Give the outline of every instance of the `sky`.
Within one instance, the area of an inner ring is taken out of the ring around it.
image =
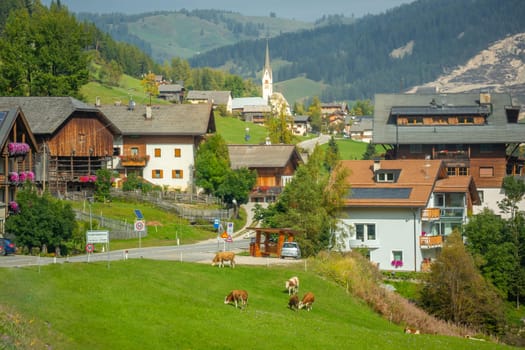
[[[368,14],[378,14],[402,4],[414,2],[416,0],[323,0],[319,1],[307,0],[269,0],[261,1],[253,0],[249,1],[243,0],[194,0],[190,1],[172,0],[90,0],[61,0],[62,4],[67,6],[71,12],[109,13],[117,12],[132,14],[159,11],[174,11],[184,9],[190,10],[197,9],[213,9],[237,12],[249,16],[269,16],[272,11],[278,17],[312,22],[326,15],[339,15],[361,17]],[[52,0],[41,0],[42,4],[49,5]]]

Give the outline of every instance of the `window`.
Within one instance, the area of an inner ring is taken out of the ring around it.
[[[492,167],[480,167],[479,172],[479,176],[482,177],[493,177],[494,175],[494,168]]]
[[[357,224],[355,225],[356,231],[356,240],[359,240],[364,242],[366,240],[374,240],[376,239],[376,235],[375,224]]]
[[[177,158],[181,157],[181,149],[179,148],[175,148],[174,151],[174,156]]]
[[[163,177],[163,171],[159,169],[156,169],[152,170],[152,178],[157,179],[162,179]]]
[[[386,172],[382,172],[377,174],[377,182],[393,182],[394,180],[394,173]]]
[[[482,204],[484,201],[484,191],[480,190],[479,192],[478,190],[478,195]]]
[[[411,143],[409,152],[412,153],[422,153],[422,145],[420,144],[412,144]]]
[[[183,170],[178,170],[179,169],[175,170],[172,170],[172,178],[177,179],[182,179],[183,177]]]
[[[130,150],[131,155],[133,156],[137,156],[139,153],[139,151],[137,147],[132,147]]]
[[[396,268],[404,266],[403,265],[403,252],[401,251],[399,251],[395,250],[397,251],[392,251],[392,260],[391,265]]]
[[[158,158],[159,157],[161,157],[161,149],[159,148],[155,148],[154,151],[154,156]]]
[[[113,150],[113,156],[120,156],[121,154],[121,148],[119,147],[114,147]]]
[[[450,176],[468,176],[469,174],[469,168],[467,167],[447,167],[447,175]]]
[[[79,137],[79,141],[77,142],[82,143],[86,142],[86,134],[82,133],[79,133],[78,135]]]

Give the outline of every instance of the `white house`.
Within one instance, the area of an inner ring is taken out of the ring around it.
[[[447,177],[444,163],[440,160],[384,160],[378,161],[364,160],[342,161],[342,165],[350,171],[346,181],[350,188],[344,200],[344,209],[341,214],[339,230],[337,241],[341,250],[345,251],[360,248],[365,250],[370,260],[378,265],[381,270],[426,271],[439,252],[447,235],[467,221],[467,214],[479,200],[476,188],[471,176]]]
[[[100,108],[104,115],[116,125],[120,125],[121,135],[115,138],[114,145],[114,163],[113,167],[123,179],[130,174],[134,173],[150,183],[171,189],[185,191],[193,186],[193,177],[194,163],[197,147],[207,134],[215,132],[215,123],[211,104],[174,104],[176,105],[138,106],[131,108],[124,106],[108,106]]]

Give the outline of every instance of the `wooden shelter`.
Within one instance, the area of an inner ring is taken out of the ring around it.
[[[250,244],[250,255],[256,257],[262,257],[273,256],[280,257],[281,252],[284,242],[290,242],[294,241],[295,237],[300,232],[287,228],[272,228],[250,227],[247,230],[253,230],[257,233]]]

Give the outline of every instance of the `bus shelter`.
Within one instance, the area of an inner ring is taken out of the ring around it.
[[[254,230],[256,234],[252,239],[250,243],[250,255],[256,257],[266,257],[271,256],[276,257],[280,257],[281,252],[284,242],[293,242],[296,236],[300,232],[287,228],[271,228],[249,227],[248,230]]]

